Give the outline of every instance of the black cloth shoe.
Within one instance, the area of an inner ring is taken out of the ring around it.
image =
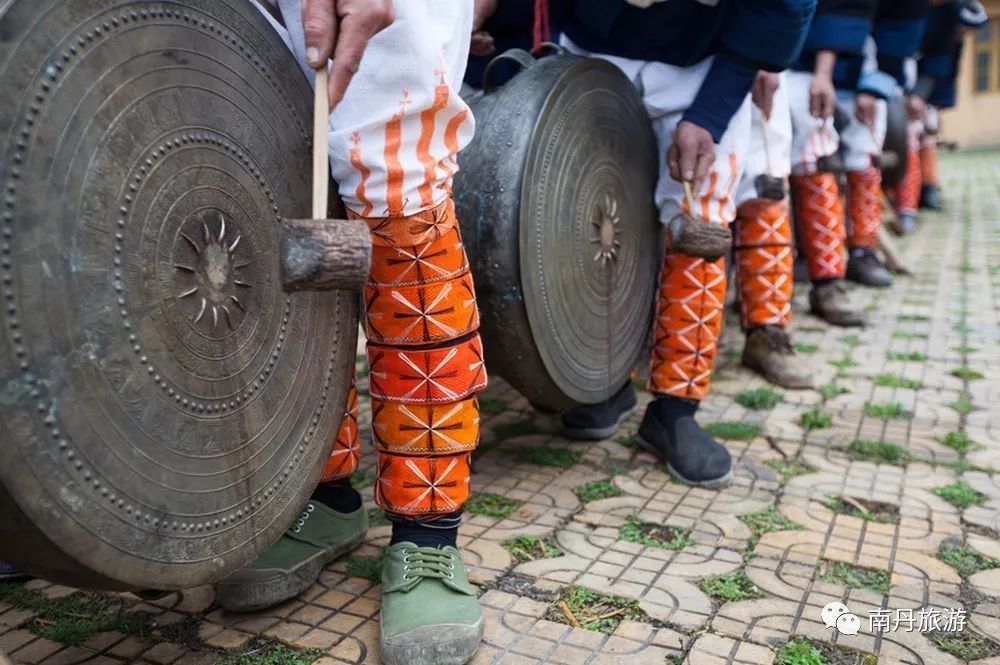
[[[850,280],[865,286],[882,288],[891,286],[893,282],[892,275],[877,257],[872,249],[864,248],[850,249],[846,274],[846,278]]]
[[[615,434],[622,423],[637,408],[637,398],[631,382],[627,382],[624,386],[608,400],[602,403],[591,405],[582,405],[569,409],[561,415],[561,434],[573,440],[600,440],[609,438]]]
[[[648,406],[638,432],[637,443],[643,448],[657,455],[665,464],[670,474],[677,480],[689,485],[714,489],[727,487],[731,483],[732,469],[732,459],[727,449],[705,433],[693,418],[698,406],[698,402],[672,397],[659,397]]]
[[[933,185],[922,185],[920,197],[919,207],[923,209],[940,210],[944,208],[939,186]]]

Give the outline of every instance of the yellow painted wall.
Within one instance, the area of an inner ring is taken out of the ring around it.
[[[942,114],[942,140],[958,142],[959,147],[979,147],[1000,145],[1000,92],[982,93],[973,93],[973,84],[975,50],[974,35],[967,35],[960,68],[957,104],[955,108]],[[994,30],[1000,29],[1000,1],[994,0],[985,4],[994,26]],[[994,67],[1000,66],[1000,61],[994,61]]]

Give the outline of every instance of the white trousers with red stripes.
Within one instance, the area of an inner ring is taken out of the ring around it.
[[[745,166],[736,197],[736,206],[757,197],[755,179],[762,174],[785,178],[790,174],[791,160],[792,130],[787,78],[787,71],[780,74],[780,84],[774,96],[770,118],[765,122],[762,111],[751,103],[751,126],[749,138],[749,146],[744,161]]]
[[[424,0],[393,3],[396,18],[392,25],[372,38],[349,90],[363,90],[365,94],[348,94],[331,114],[329,136],[331,171],[347,208],[365,217],[412,214],[435,207],[447,198],[452,175],[457,169],[454,155],[471,140],[474,128],[473,116],[459,94],[468,56],[473,2],[457,0]],[[306,64],[300,0],[271,0],[280,10],[287,29],[265,14],[284,39],[311,80],[312,74]]]

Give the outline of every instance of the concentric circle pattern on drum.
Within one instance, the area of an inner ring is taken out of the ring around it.
[[[559,387],[576,402],[593,403],[606,399],[621,387],[638,360],[648,336],[660,252],[653,200],[656,164],[655,141],[639,98],[619,70],[601,60],[582,60],[564,74],[548,96],[535,128],[526,164],[520,211],[520,269],[528,317],[545,369]]]
[[[0,405],[0,508],[18,514],[0,529],[0,555],[77,584],[176,587],[211,581],[249,562],[287,527],[311,487],[343,411],[356,334],[356,301],[343,294],[289,296],[280,289],[277,230],[281,217],[304,217],[309,199],[310,88],[294,60],[252,3],[240,0],[186,0],[182,2],[14,1],[1,16],[5,38],[0,47],[0,127],[11,128],[0,146],[1,187],[0,291],[3,299],[4,397]]]

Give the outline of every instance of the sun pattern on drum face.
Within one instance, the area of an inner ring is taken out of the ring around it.
[[[603,266],[610,262],[617,260],[618,251],[621,245],[618,237],[621,231],[620,225],[621,219],[618,213],[618,201],[612,194],[607,193],[598,209],[592,224],[595,235],[591,238],[590,242],[598,246],[593,260]]]
[[[222,324],[231,331],[235,329],[246,310],[243,302],[239,296],[239,289],[250,289],[250,283],[240,278],[237,271],[250,266],[250,260],[239,260],[235,252],[242,239],[242,233],[220,213],[203,215],[185,225],[178,234],[186,248],[187,257],[174,263],[182,289],[176,296],[177,300],[191,299],[197,304],[191,309],[190,320],[193,325],[199,325],[211,332],[217,332]]]

